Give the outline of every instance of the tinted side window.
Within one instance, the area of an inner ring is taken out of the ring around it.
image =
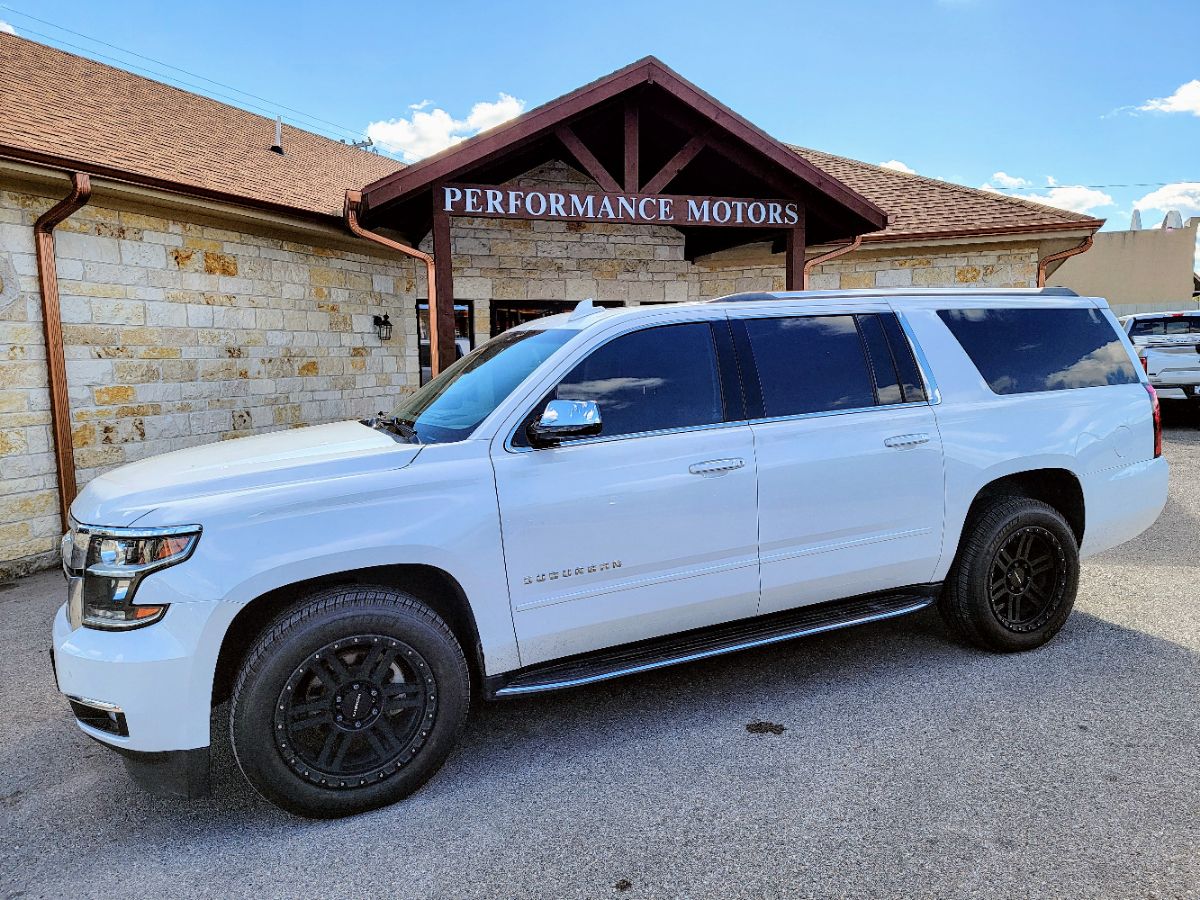
[[[874,378],[877,402],[884,405],[904,402],[898,377],[890,348],[877,314],[866,314],[856,316],[860,332],[868,351],[869,360]]]
[[[772,417],[874,406],[875,402],[873,381],[854,317],[849,315],[748,319],[744,321],[757,369],[765,417]]]
[[[879,318],[887,335],[900,378],[904,398],[905,402],[924,402],[927,398],[924,383],[910,343],[898,321],[896,314],[881,314]]]
[[[941,310],[938,314],[963,347],[993,391],[998,394],[1008,394],[1068,389],[1104,385],[1136,383],[1138,378],[1126,348],[1107,319],[1096,309],[1074,308],[989,309]]]
[[[718,423],[724,420],[718,368],[711,329],[707,322],[650,328],[621,336],[598,348],[565,377],[553,394],[556,399],[593,400],[599,405],[603,425],[602,436],[609,436]]]

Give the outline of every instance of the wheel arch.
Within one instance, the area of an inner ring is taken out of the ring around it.
[[[1049,467],[1026,470],[1007,474],[985,484],[977,491],[967,512],[964,527],[959,539],[960,545],[968,525],[984,505],[996,497],[1009,496],[1026,497],[1044,502],[1053,507],[1064,516],[1076,538],[1077,546],[1082,544],[1086,526],[1086,512],[1083,488],[1077,474],[1065,468]]]
[[[438,613],[452,630],[466,657],[473,682],[481,687],[485,674],[484,655],[476,618],[464,590],[456,578],[444,569],[426,564],[388,564],[325,574],[304,579],[271,589],[247,602],[231,621],[223,637],[213,677],[212,704],[216,705],[228,699],[242,663],[255,640],[272,621],[316,590],[341,585],[370,584],[395,588],[412,594]]]

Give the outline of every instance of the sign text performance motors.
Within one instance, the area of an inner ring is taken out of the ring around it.
[[[798,202],[778,200],[650,194],[613,193],[504,188],[476,185],[456,184],[442,186],[442,211],[450,215],[551,220],[555,219],[636,224],[686,225],[699,226],[792,227],[799,223],[801,215]]]

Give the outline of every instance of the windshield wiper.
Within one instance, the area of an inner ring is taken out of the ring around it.
[[[389,417],[384,415],[381,410],[376,416],[361,422],[369,427],[386,429],[402,437],[408,442],[418,444],[422,443],[415,428],[409,423],[395,416]]]

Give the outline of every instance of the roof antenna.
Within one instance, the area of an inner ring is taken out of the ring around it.
[[[270,148],[271,152],[274,152],[280,155],[284,155],[284,151],[282,147],[282,118],[278,115],[275,125],[275,136],[273,145]]]

